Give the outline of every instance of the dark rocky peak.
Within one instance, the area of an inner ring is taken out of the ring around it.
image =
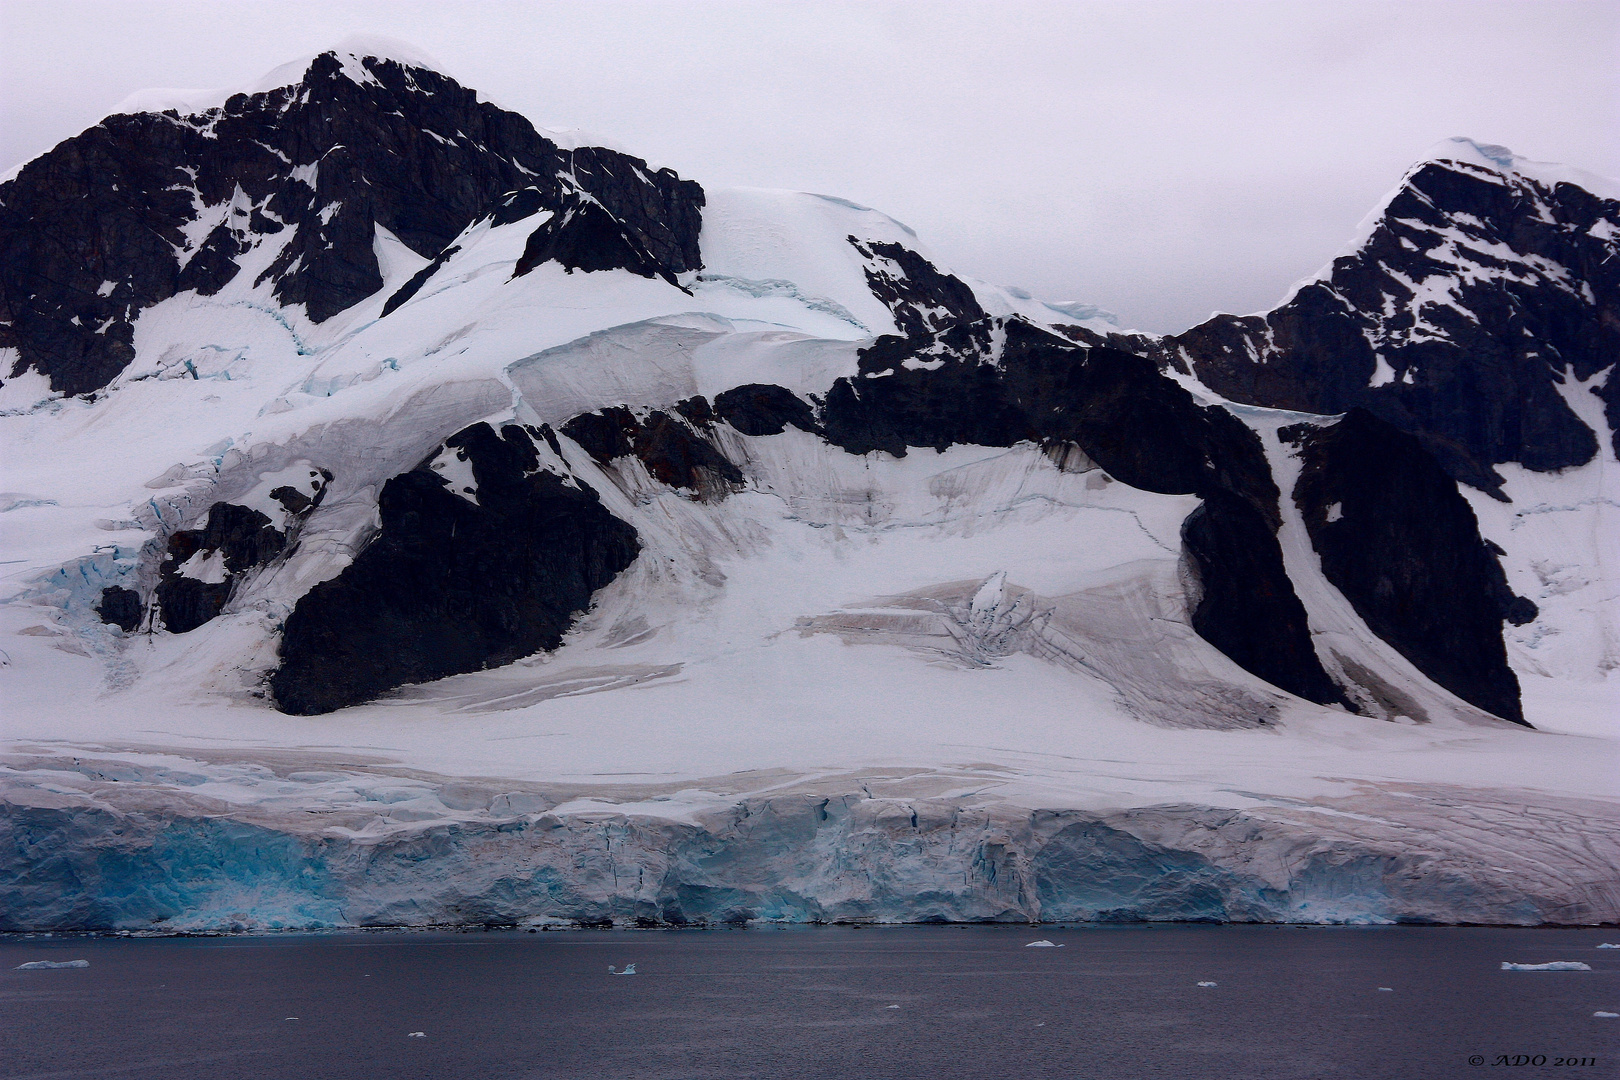
[[[1620,202],[1561,177],[1568,175],[1611,193],[1620,185],[1514,157],[1506,150],[1454,139],[1407,175],[1358,244],[1274,311],[1254,316],[1218,316],[1184,333],[1144,345],[1163,363],[1192,371],[1215,391],[1239,401],[1330,415],[1359,406],[1418,437],[1454,477],[1494,494],[1502,482],[1491,466],[1512,460],[1534,470],[1553,470],[1589,462],[1598,447],[1593,431],[1574,414],[1559,389],[1567,371],[1585,382],[1620,357]],[[1602,390],[1610,426],[1620,432],[1620,380],[1609,380]]]
[[[1297,445],[1304,468],[1292,493],[1327,578],[1352,604],[1369,628],[1430,678],[1460,698],[1505,719],[1524,724],[1517,679],[1508,664],[1502,633],[1504,616],[1524,621],[1535,616],[1534,604],[1511,595],[1496,555],[1480,536],[1474,513],[1451,479],[1416,438],[1357,407],[1331,426],[1282,428],[1278,436]]]
[[[519,115],[501,110],[441,73],[385,57],[333,52],[319,55],[285,85],[229,97],[222,105],[191,116],[173,110],[114,115],[30,163],[0,189],[0,344],[19,348],[18,371],[32,367],[50,376],[54,389],[79,395],[104,387],[133,359],[133,322],[142,309],[188,288],[210,296],[237,277],[245,252],[268,244],[275,255],[254,283],[270,283],[277,302],[303,306],[310,320],[321,322],[376,292],[383,285],[373,245],[379,225],[423,257],[438,257],[468,225],[514,191],[532,190],[530,213],[580,206],[587,199],[632,238],[637,269],[672,274],[698,269],[702,192],[696,184],[629,156],[601,148],[561,149]],[[591,236],[579,236],[569,249],[578,263],[613,261],[589,251]]]

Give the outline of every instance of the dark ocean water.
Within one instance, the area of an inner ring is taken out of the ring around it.
[[[1620,1076],[1620,1020],[1593,1018],[1594,1011],[1620,1012],[1620,950],[1598,950],[1616,931],[1158,925],[1086,928],[958,927],[447,933],[394,932],[181,939],[0,938],[0,1074],[7,1078],[506,1080],[510,1078],[831,1078],[956,1080],[1189,1078],[1410,1080],[1496,1075]],[[1592,972],[1504,972],[1500,962],[1584,961]],[[25,961],[89,959],[88,969],[18,971]],[[628,963],[637,975],[610,977],[607,966]],[[1025,948],[1042,937],[1063,948]]]

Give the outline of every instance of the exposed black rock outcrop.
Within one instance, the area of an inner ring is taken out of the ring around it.
[[[661,278],[676,285],[675,271],[650,250],[645,238],[617,218],[592,197],[575,194],[570,196],[564,206],[535,228],[514,268],[513,276],[525,275],[542,263],[556,261],[569,273],[579,270],[588,272],[624,269],[647,278]]]
[[[118,626],[127,633],[137,629],[144,617],[144,606],[137,591],[119,586],[110,586],[103,589],[101,603],[95,608],[104,623]]]
[[[288,535],[274,527],[270,519],[256,509],[219,501],[211,506],[203,529],[176,531],[169,536],[156,593],[164,628],[175,633],[186,633],[216,617],[226,604],[238,579],[247,571],[271,561],[285,549]]]
[[[954,276],[943,273],[921,255],[897,243],[863,241],[852,235],[846,239],[869,263],[864,272],[870,291],[892,311],[900,338],[915,340],[938,337],[938,345],[961,353],[970,349],[988,353],[989,344],[987,316],[970,287]]]
[[[114,115],[30,163],[0,188],[0,345],[20,350],[13,374],[33,367],[49,376],[54,389],[77,395],[102,388],[133,359],[132,322],[141,310],[186,288],[212,295],[239,274],[239,255],[260,242],[283,245],[264,275],[281,304],[304,304],[311,319],[319,322],[375,293],[383,284],[373,244],[376,225],[384,227],[424,258],[437,256],[477,217],[498,207],[504,194],[529,189],[533,195],[507,202],[505,213],[597,206],[633,244],[635,271],[672,275],[701,267],[698,239],[704,195],[698,185],[628,156],[600,148],[561,149],[538,134],[526,118],[498,109],[440,73],[373,57],[359,61],[364,76],[353,79],[336,53],[316,57],[298,82],[266,93],[233,96],[222,108],[186,118],[172,112]],[[577,232],[558,253],[584,267],[627,255],[622,243],[605,254],[591,250],[596,235]],[[214,221],[194,247],[186,236]]]
[[[1307,614],[1283,568],[1281,548],[1271,524],[1250,502],[1221,490],[1206,492],[1204,504],[1189,516],[1182,529],[1183,547],[1197,569],[1199,597],[1190,615],[1193,630],[1244,669],[1302,697],[1322,704],[1337,703],[1353,708],[1324,671],[1312,644]]]
[[[1505,167],[1498,171],[1465,161],[1440,159],[1412,171],[1360,249],[1335,260],[1325,280],[1306,285],[1277,310],[1254,316],[1219,315],[1184,333],[1130,346],[1196,375],[1213,389],[1237,401],[1331,415],[1359,406],[1417,437],[1453,477],[1497,494],[1502,481],[1491,466],[1511,460],[1542,472],[1585,463],[1597,452],[1593,431],[1576,417],[1556,388],[1567,368],[1584,381],[1620,358],[1620,205],[1569,183],[1544,184]],[[1620,379],[1610,378],[1601,392],[1611,428],[1620,433]]]
[[[714,413],[744,435],[763,436],[779,434],[789,426],[811,433],[819,433],[820,429],[810,405],[783,387],[769,384],[744,384],[716,395],[713,407]]]
[[[323,501],[333,473],[313,467],[299,483],[278,486],[268,494],[287,512],[281,530],[264,513],[246,506],[217,501],[210,507],[202,528],[176,531],[169,536],[159,571],[159,581],[154,593],[161,627],[173,633],[186,633],[218,616],[247,571],[266,565],[287,551],[299,524]],[[119,598],[117,611],[127,611],[128,599]],[[103,610],[104,621],[115,622]]]
[[[452,245],[442,250],[436,257],[409,279],[387,299],[380,315],[386,317],[416,295],[431,277],[435,274],[457,253],[461,250],[459,245]]]
[[[1016,317],[999,324],[1006,337],[999,364],[937,348],[938,338],[881,338],[859,355],[862,376],[837,380],[827,395],[821,418],[830,441],[854,454],[883,450],[902,457],[909,446],[943,449],[959,443],[1007,446],[1019,441],[1076,443],[1112,476],[1145,490],[1175,494],[1227,490],[1245,497],[1275,525],[1277,492],[1257,436],[1223,408],[1198,406],[1190,394],[1142,357],[1106,348],[1081,348]]]
[[[1524,724],[1517,679],[1508,664],[1501,630],[1505,584],[1500,566],[1479,535],[1476,517],[1450,477],[1414,438],[1358,407],[1330,427],[1285,429],[1278,434],[1298,443],[1304,468],[1293,493],[1327,579],[1349,600],[1370,629],[1441,686],[1474,705],[1503,718]]]
[[[379,500],[381,530],[340,575],[318,585],[300,600],[285,624],[278,667],[269,680],[278,708],[293,714],[317,714],[369,700],[392,687],[498,666],[543,649],[556,649],[577,614],[589,607],[592,595],[633,562],[640,549],[635,529],[606,511],[593,489],[541,466],[536,440],[544,435],[510,424],[498,432],[482,422],[451,437],[444,447],[468,461],[477,487],[471,497],[454,492],[426,463],[386,482]]]
[[[628,407],[610,407],[574,417],[562,426],[562,432],[580,445],[598,463],[605,466],[620,458],[633,455],[645,465],[649,474],[659,482],[707,497],[722,497],[744,481],[741,471],[687,422],[655,409],[640,420]],[[693,402],[683,402],[689,412],[694,410]]]
[[[1191,616],[1195,630],[1240,665],[1287,691],[1319,703],[1345,703],[1315,654],[1303,608],[1286,573],[1275,533],[1279,523],[1278,494],[1257,435],[1221,407],[1200,407],[1189,393],[1142,357],[1105,348],[1082,348],[1018,319],[998,324],[1005,341],[997,364],[940,344],[940,335],[908,339],[885,336],[860,355],[861,375],[838,380],[828,393],[820,418],[827,440],[854,454],[881,450],[904,456],[909,446],[942,449],[959,443],[1006,447],[1020,441],[1077,446],[1112,477],[1151,492],[1200,495],[1206,502],[1187,526],[1186,547],[1201,580],[1202,595]],[[972,339],[991,340],[989,319]]]

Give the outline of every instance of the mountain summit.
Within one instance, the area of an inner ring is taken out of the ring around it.
[[[448,77],[394,55],[360,55],[363,41],[273,71],[253,93],[237,92],[204,112],[140,111],[115,115],[25,166],[0,195],[0,317],[6,330],[0,344],[19,350],[13,373],[31,369],[49,377],[52,389],[78,395],[105,388],[135,357],[134,326],[140,312],[178,293],[214,296],[249,263],[279,305],[301,305],[311,322],[321,323],[384,287],[375,245],[381,236],[432,260],[500,196],[519,191],[530,214],[587,203],[603,220],[575,226],[622,233],[621,251],[597,259],[634,259],[639,272],[672,275],[697,268],[702,193],[698,186],[615,151],[596,148],[560,149],[522,117],[483,102]]]

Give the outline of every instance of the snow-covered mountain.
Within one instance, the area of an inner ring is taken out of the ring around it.
[[[1590,922],[1620,918],[1614,748],[1613,429],[1599,397],[1616,353],[1618,205],[1602,183],[1467,144],[1415,168],[1344,256],[1275,311],[1162,338],[1123,331],[1088,306],[1051,304],[954,273],[899,221],[828,195],[704,187],[627,154],[535,130],[392,43],[356,40],[201,103],[152,94],[24,167],[0,187],[0,342],[3,352],[6,736],[0,918],[6,927],[890,918],[1176,918]]]

